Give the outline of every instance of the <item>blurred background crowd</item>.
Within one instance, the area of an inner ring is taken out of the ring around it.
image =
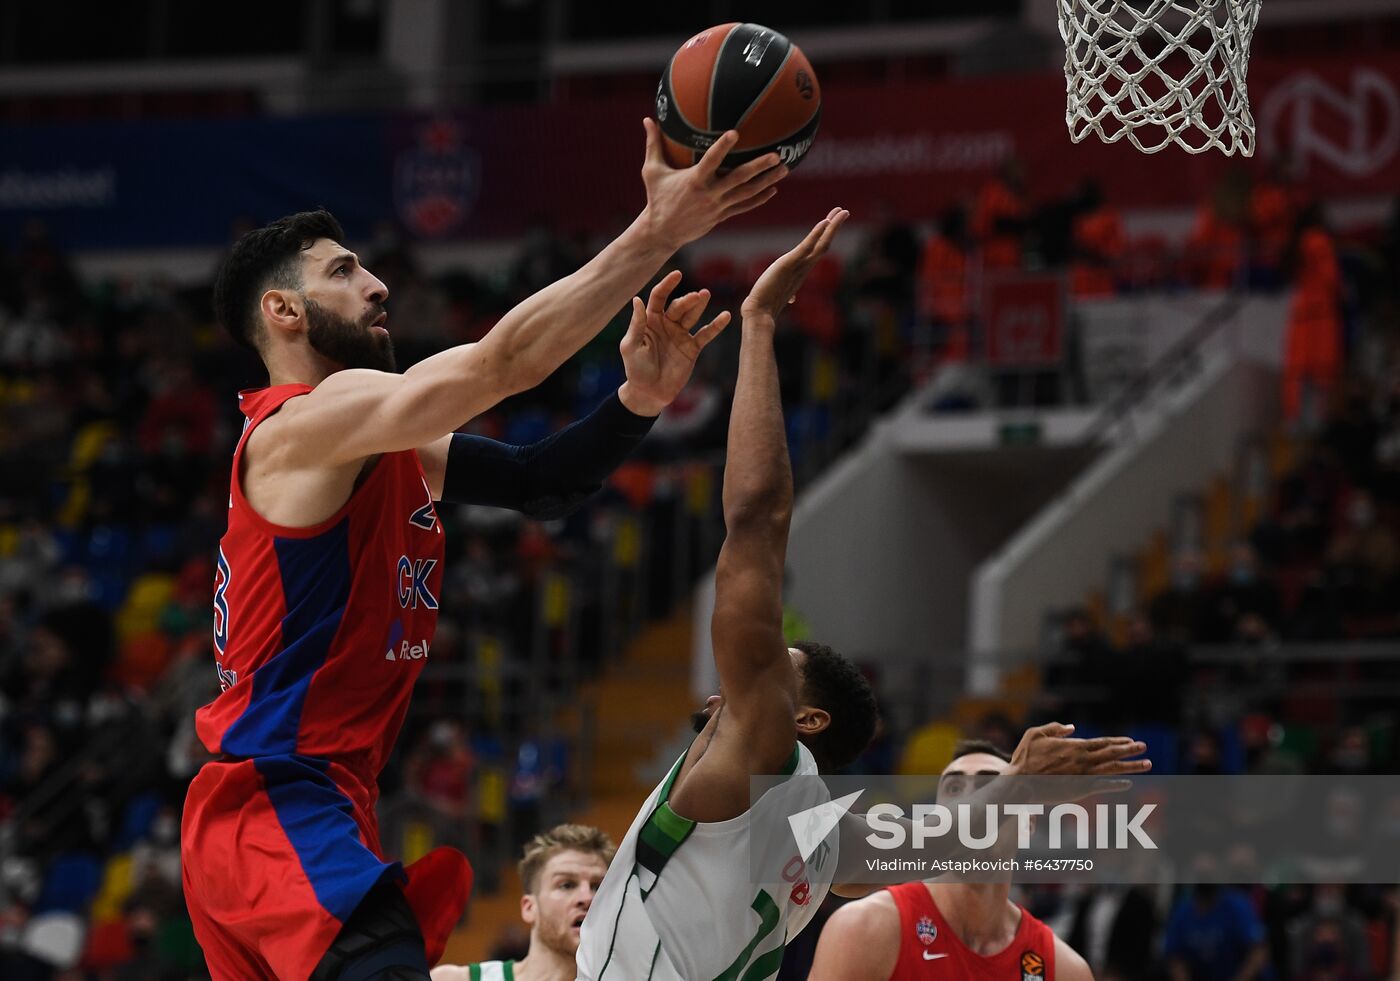
[[[1165,232],[1133,218],[1103,182],[1036,186],[1033,161],[1004,160],[947,207],[918,213],[877,194],[839,253],[823,259],[779,328],[778,350],[789,441],[800,494],[909,396],[938,419],[1099,405],[1091,360],[1075,340],[1080,304],[1150,295],[1262,295],[1282,302],[1276,419],[1232,472],[1199,489],[1123,562],[1124,575],[1072,605],[1047,608],[1044,642],[996,697],[964,697],[936,712],[900,711],[901,694],[876,663],[869,670],[892,711],[857,772],[938,773],[958,738],[977,735],[1013,749],[1023,726],[1051,718],[1146,737],[1159,773],[1394,773],[1400,754],[1393,708],[1400,684],[1400,204],[1357,221],[1285,156],[1228,167]],[[224,528],[229,458],[241,424],[235,393],[262,384],[259,366],[211,321],[208,275],[94,271],[54,227],[34,218],[0,239],[0,977],[183,979],[203,972],[179,890],[179,812],[188,780],[208,756],[193,735],[192,712],[217,690],[209,646],[214,554]],[[382,779],[386,843],[409,858],[445,841],[470,853],[480,896],[508,895],[517,846],[545,824],[580,813],[623,776],[602,772],[616,749],[601,717],[620,711],[608,679],[639,645],[669,644],[723,538],[718,496],[739,332],[732,330],[702,357],[693,381],[602,493],[569,518],[540,524],[486,508],[443,508],[448,554],[438,633],[395,759]],[[1263,885],[1210,889],[1037,887],[1020,895],[1108,977],[1364,979],[1394,976],[1398,888]],[[608,237],[543,220],[498,248],[496,262],[451,262],[418,241],[387,209],[359,249],[364,264],[387,284],[400,366],[483,335],[513,304],[583,264]],[[533,442],[586,412],[620,383],[625,312],[544,385],[472,421],[469,430],[516,443]],[[1010,367],[991,358],[982,284],[1006,274],[1054,277],[1065,288],[1066,344],[1053,369]],[[735,309],[774,240],[737,233],[676,263],[723,308]],[[803,977],[816,929],[790,949],[783,976]],[[506,954],[521,938],[487,919],[482,928]],[[245,214],[229,224],[233,236],[277,215]],[[35,102],[10,125],[48,118],[54,107]],[[814,612],[793,606],[787,624],[796,637]]]

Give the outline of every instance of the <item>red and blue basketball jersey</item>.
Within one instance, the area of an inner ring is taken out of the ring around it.
[[[444,537],[416,451],[382,454],[340,511],[311,528],[288,528],[270,523],[255,512],[241,493],[240,468],[249,433],[288,400],[311,391],[307,385],[284,385],[240,394],[245,427],[234,454],[227,530],[221,541],[216,569],[214,651],[221,695],[196,713],[197,736],[220,760],[206,765],[191,784],[184,812],[182,846],[186,892],[197,933],[214,977],[307,978],[359,901],[385,876],[398,877],[423,929],[430,963],[435,962],[465,903],[471,875],[463,855],[440,848],[405,870],[382,857],[375,814],[377,779],[403,723],[414,683],[430,654],[442,577]]]

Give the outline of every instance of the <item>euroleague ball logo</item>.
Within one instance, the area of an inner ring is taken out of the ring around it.
[[[804,70],[799,70],[795,76],[795,84],[799,93],[804,100],[810,101],[814,95],[814,86],[811,78],[808,72]]]
[[[669,100],[667,96],[659,85],[655,101],[656,114],[658,121],[664,122],[667,118],[669,110]]]

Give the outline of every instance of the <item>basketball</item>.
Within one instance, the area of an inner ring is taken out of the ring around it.
[[[663,133],[666,158],[676,167],[694,164],[717,138],[730,129],[738,130],[741,139],[722,165],[729,169],[776,150],[787,167],[794,168],[810,149],[820,121],[821,92],[815,73],[802,50],[781,33],[753,23],[729,23],[706,29],[685,42],[670,60],[660,80],[656,96],[656,117]]]

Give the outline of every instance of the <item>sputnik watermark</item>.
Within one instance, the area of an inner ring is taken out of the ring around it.
[[[1047,846],[1052,851],[1068,847],[1079,849],[1129,849],[1130,839],[1143,848],[1155,850],[1159,847],[1142,826],[1158,805],[1148,802],[1131,809],[1125,804],[1095,804],[1091,809],[1077,803],[1059,803],[1048,810],[1040,803],[976,804],[913,804],[908,818],[904,807],[886,802],[872,806],[863,816],[871,830],[865,840],[874,848],[893,850],[910,846],[916,849],[925,847],[929,841],[955,834],[959,843],[966,849],[985,850],[998,847],[1004,823],[1015,820],[1017,849],[1030,849],[1034,819],[1044,817],[1048,826]],[[1066,823],[1071,823],[1072,839],[1066,836]]]
[[[1068,882],[1132,884],[1163,883],[1395,883],[1400,873],[1400,783],[1394,776],[1302,775],[1152,775],[1128,781],[1070,777],[1003,777],[930,774],[894,776],[755,777],[751,785],[750,875],[754,883],[781,885],[783,870],[802,865],[842,883],[882,884],[951,875],[963,882]]]

